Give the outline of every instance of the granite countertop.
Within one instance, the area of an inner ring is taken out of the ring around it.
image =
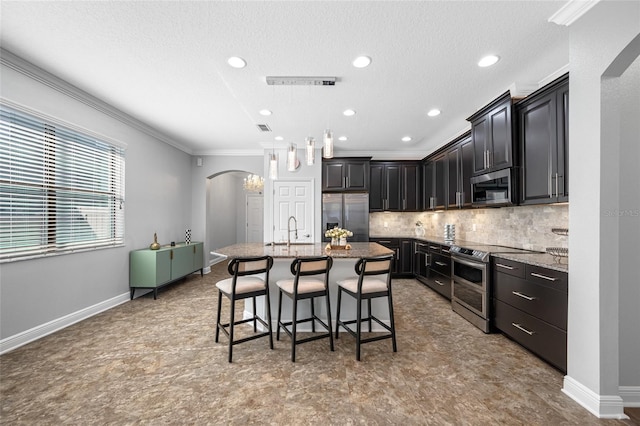
[[[562,258],[561,262],[557,262],[554,257],[546,253],[540,252],[533,252],[531,253],[492,253],[491,256],[516,261],[523,263],[547,268],[563,272],[568,272],[568,258]],[[371,235],[370,237],[379,239],[386,238],[415,239],[413,240],[435,243],[447,246],[456,245],[463,247],[472,247],[478,245],[488,245],[484,243],[456,239],[453,242],[444,240],[443,236],[427,235],[419,237],[413,233],[407,232],[403,232],[392,235]]]
[[[228,246],[215,250],[215,253],[224,255],[230,258],[252,256],[263,256],[268,255],[274,258],[317,257],[326,255],[336,258],[354,258],[380,256],[394,253],[393,251],[377,243],[361,242],[352,242],[350,250],[342,249],[326,250],[327,243],[291,244],[290,248],[285,245],[276,245],[272,246],[266,243],[245,243]]]
[[[506,259],[536,266],[544,267],[546,268],[563,272],[568,272],[568,258],[562,258],[560,263],[554,259],[554,257],[546,253],[497,253],[492,255],[493,257]]]

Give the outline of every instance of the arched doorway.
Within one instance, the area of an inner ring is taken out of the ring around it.
[[[264,221],[264,213],[263,209],[264,199],[262,191],[248,191],[244,189],[243,184],[250,172],[238,170],[227,170],[207,177],[206,216],[206,239],[211,252],[219,248],[238,243],[262,241]],[[217,263],[220,259],[211,254],[210,264]]]

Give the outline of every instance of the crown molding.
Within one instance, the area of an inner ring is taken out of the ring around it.
[[[12,53],[4,48],[0,48],[0,63],[5,66],[18,72],[40,83],[61,93],[129,126],[134,128],[150,136],[176,148],[188,154],[192,154],[192,150],[182,143],[181,143],[141,121],[135,118],[62,79]]]
[[[265,150],[261,149],[214,149],[212,150],[201,150],[195,151],[190,155],[197,156],[265,156]]]
[[[547,20],[558,25],[568,26],[577,20],[601,0],[570,0]]]

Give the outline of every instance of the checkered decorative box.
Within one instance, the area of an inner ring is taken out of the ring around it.
[[[186,244],[190,244],[191,240],[191,230],[189,229],[188,228],[185,232],[185,242]]]

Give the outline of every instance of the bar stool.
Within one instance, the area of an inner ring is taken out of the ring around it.
[[[278,280],[276,284],[279,288],[278,313],[278,325],[276,337],[279,342],[281,326],[291,338],[291,361],[295,363],[296,345],[315,340],[328,337],[330,341],[330,349],[334,352],[334,345],[332,332],[329,290],[329,272],[333,263],[333,258],[326,256],[309,258],[296,258],[291,264],[290,270],[294,278]],[[316,321],[329,332],[297,340],[297,325],[306,322],[311,322],[312,332],[315,332],[315,325]],[[292,321],[281,322],[282,294],[291,298],[293,303],[292,312]],[[327,316],[327,323],[323,322],[320,318],[315,315],[314,298],[323,296],[326,300]],[[311,311],[311,316],[304,319],[297,319],[297,310],[298,300],[310,299]],[[324,279],[310,276],[324,274]],[[291,325],[291,331],[286,327]]]
[[[360,362],[361,344],[390,338],[392,340],[393,352],[397,352],[391,285],[391,270],[394,259],[393,255],[377,257],[367,257],[359,259],[355,266],[355,272],[359,276],[338,281],[337,318],[335,337],[339,339],[339,327],[341,326],[350,334],[356,338],[356,359]],[[340,319],[341,297],[343,291],[357,300],[356,320],[343,321]],[[371,311],[371,299],[387,296],[390,322],[389,327],[373,315]],[[372,333],[372,320],[390,332],[386,334],[363,339],[361,331],[363,321],[368,321],[368,331]],[[362,318],[362,300],[367,300],[368,314],[367,318]],[[347,326],[356,322],[356,332]],[[378,276],[386,275],[386,280]]]
[[[273,265],[273,258],[269,256],[253,257],[233,258],[228,265],[228,272],[232,277],[217,282],[218,297],[215,342],[219,342],[219,332],[222,331],[229,339],[228,363],[232,363],[232,356],[233,346],[248,341],[263,337],[269,337],[270,348],[273,349],[269,291],[269,272]],[[248,298],[253,298],[253,317],[235,321],[235,302]],[[253,332],[257,333],[257,321],[268,330],[241,339],[234,340],[234,325],[253,322]],[[230,299],[230,322],[224,324],[220,322],[222,301],[222,294]],[[267,317],[266,321],[258,316],[256,310],[256,300],[257,296],[265,296]],[[264,279],[258,275],[264,273]]]

